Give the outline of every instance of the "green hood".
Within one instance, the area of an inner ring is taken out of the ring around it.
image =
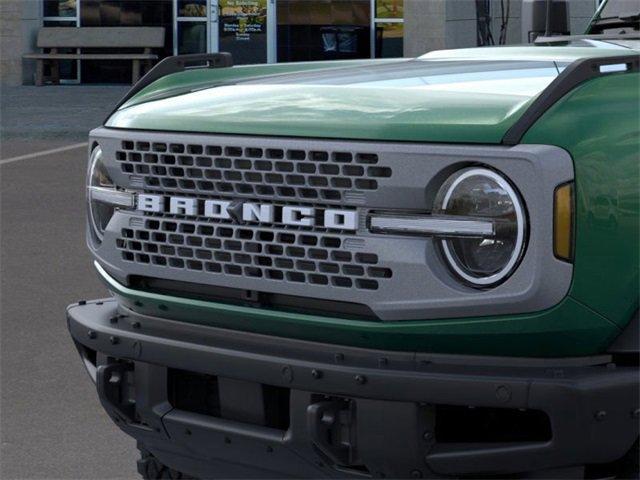
[[[112,115],[105,126],[113,128],[229,134],[435,142],[499,143],[507,130],[522,114],[530,103],[559,73],[570,61],[589,56],[622,54],[621,50],[612,46],[603,48],[537,47],[509,47],[435,52],[415,60],[336,62],[241,67],[213,70],[196,70],[167,76],[141,91]]]

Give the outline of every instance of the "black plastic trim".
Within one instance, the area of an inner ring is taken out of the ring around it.
[[[640,71],[640,55],[623,55],[606,57],[581,59],[574,62],[565,68],[534,101],[527,110],[513,126],[507,131],[502,140],[502,144],[511,146],[518,145],[527,131],[533,126],[540,117],[563,97],[582,83],[597,77]],[[600,67],[618,64],[627,64],[627,72],[601,72]]]
[[[131,98],[152,83],[167,75],[181,72],[192,69],[210,68],[228,68],[233,66],[233,56],[229,53],[221,52],[219,53],[195,54],[172,56],[164,59],[156,65],[136,83],[118,103],[109,115],[105,121]]]
[[[597,34],[606,30],[616,28],[628,28],[637,29],[640,25],[640,20],[637,15],[631,15],[627,17],[603,18],[591,23],[589,34]]]
[[[127,424],[111,399],[116,395],[100,397],[104,406],[125,432],[139,440],[172,468],[212,476],[214,467],[223,461],[257,471],[267,467],[272,477],[278,473],[304,477],[331,476],[329,471],[317,469],[318,455],[307,447],[314,444],[314,432],[309,430],[308,422],[320,421],[308,407],[337,397],[355,403],[355,415],[348,425],[355,434],[352,455],[330,449],[335,461],[358,465],[393,478],[413,476],[412,471],[453,475],[493,473],[509,474],[590,463],[607,463],[622,457],[638,437],[638,368],[612,365],[608,356],[567,359],[526,359],[422,354],[344,347],[188,324],[119,310],[116,301],[109,300],[70,306],[68,310],[68,325],[74,341],[98,353],[99,363],[134,362],[138,399],[146,400],[135,405],[141,420]],[[165,379],[168,367],[287,388],[291,391],[291,426],[286,432],[236,420],[230,421],[167,408]],[[432,405],[455,405],[543,411],[549,418],[553,436],[547,441],[467,444],[441,443],[428,432]],[[310,469],[285,470],[305,461]]]
[[[608,349],[608,352],[614,354],[640,354],[640,310],[636,310],[630,321],[622,332],[614,341]]]

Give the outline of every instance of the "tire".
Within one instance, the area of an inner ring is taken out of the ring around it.
[[[640,479],[640,445],[639,440],[636,440],[635,444],[620,462],[620,466],[616,478],[619,479],[629,480],[634,479],[632,480]]]
[[[180,480],[196,480],[195,478],[181,472],[174,470],[163,464],[147,450],[143,447],[139,446],[141,458],[137,462],[137,469],[141,476],[146,480],[161,480],[165,479]]]

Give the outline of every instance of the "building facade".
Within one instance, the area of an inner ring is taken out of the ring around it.
[[[157,26],[165,28],[165,46],[157,52],[161,57],[178,54],[226,51],[232,53],[236,64],[414,56],[436,49],[474,46],[478,44],[478,3],[483,4],[497,43],[501,36],[504,43],[520,43],[520,0],[373,0],[1,0],[0,5],[0,72],[2,84],[33,84],[33,62],[22,59],[22,54],[36,51],[35,40],[38,28],[42,26],[74,27],[117,26]],[[70,83],[96,83],[127,82],[130,77],[130,63],[87,61],[67,61],[61,68],[63,78]],[[598,0],[571,0],[571,26],[573,32],[582,32],[596,8]]]

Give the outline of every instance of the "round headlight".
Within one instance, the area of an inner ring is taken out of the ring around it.
[[[454,273],[467,282],[477,287],[487,287],[503,281],[514,271],[523,254],[526,234],[526,218],[523,203],[515,190],[505,178],[494,171],[484,168],[472,167],[455,172],[443,185],[436,198],[436,211],[441,214],[472,219],[479,218],[490,221],[494,224],[494,234],[441,239],[440,243],[444,257]]]
[[[105,230],[115,211],[115,205],[105,202],[103,198],[94,193],[103,189],[114,189],[114,184],[105,167],[102,160],[102,151],[100,147],[96,147],[91,153],[88,183],[88,191],[89,213],[90,221],[94,231],[99,240],[102,240]]]

